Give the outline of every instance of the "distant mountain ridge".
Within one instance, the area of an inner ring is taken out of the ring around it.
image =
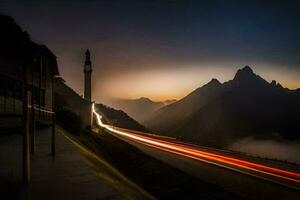
[[[142,98],[134,99],[115,99],[110,101],[110,106],[125,111],[125,112],[136,120],[140,122],[142,122],[146,119],[154,112],[160,108],[166,105],[168,105],[175,102],[177,100],[168,100],[161,102],[157,102],[151,100],[151,99],[144,97],[140,97]]]
[[[162,132],[172,130],[168,127],[174,127],[178,125],[181,121],[190,115],[196,110],[197,110],[208,102],[209,100],[214,98],[221,93],[221,83],[216,79],[212,79],[211,81],[202,87],[195,90],[191,93],[182,99],[170,105],[165,106],[154,113],[152,115],[145,123],[146,126],[148,126],[156,131]],[[159,119],[159,122],[155,120],[155,119]]]
[[[238,70],[233,79],[222,84],[217,79],[213,79],[205,85],[197,89],[182,99],[170,105],[164,107],[155,112],[144,124],[148,128],[161,134],[178,137],[198,143],[215,146],[225,145],[234,139],[250,136],[261,137],[281,137],[289,139],[296,138],[300,139],[300,127],[299,123],[300,115],[300,89],[295,90],[291,90],[284,88],[276,81],[268,82],[255,73],[249,66]]]

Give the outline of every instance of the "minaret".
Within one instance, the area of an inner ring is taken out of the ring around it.
[[[84,99],[91,101],[91,80],[92,68],[92,64],[90,58],[90,53],[88,49],[87,50],[85,54],[86,58],[85,57],[84,72]]]
[[[88,101],[88,110],[86,113],[86,117],[85,115],[84,120],[88,127],[92,127],[93,123],[92,105],[91,90],[91,79],[92,69],[92,65],[90,57],[90,53],[88,49],[86,50],[85,57],[86,55],[84,66],[84,99]]]

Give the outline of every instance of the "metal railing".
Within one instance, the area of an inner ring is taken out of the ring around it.
[[[40,106],[36,104],[34,104],[33,109],[34,107],[34,112],[33,114],[35,115],[35,119],[36,119],[44,121],[52,121],[52,115],[56,113],[52,111],[52,109],[45,107]],[[28,107],[30,110],[31,113],[32,111],[32,106],[30,105],[28,105]]]

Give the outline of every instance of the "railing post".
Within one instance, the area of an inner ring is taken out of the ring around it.
[[[13,112],[15,115],[15,102],[16,104],[15,100],[16,96],[15,98],[15,89],[16,85],[15,87],[15,82],[13,82]]]
[[[6,113],[7,109],[6,110],[7,98],[7,91],[8,85],[7,81],[8,83],[7,78],[4,79],[5,86],[3,87],[5,87],[4,92],[4,113]]]
[[[55,125],[56,127],[55,113],[53,113],[52,116],[52,127],[51,142],[51,155],[54,156],[55,156]]]
[[[30,161],[29,142],[29,129],[28,110],[28,103],[29,93],[26,79],[24,79],[23,94],[23,108],[22,119],[23,143],[23,152],[22,150],[23,156],[23,181],[26,185],[27,184],[30,182]]]
[[[30,144],[31,149],[29,150],[31,150],[31,154],[34,154],[35,152],[35,142],[36,128],[35,113],[34,102],[33,98],[33,94],[32,93],[31,109],[31,146]]]

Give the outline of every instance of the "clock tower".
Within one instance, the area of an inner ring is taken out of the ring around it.
[[[92,68],[92,64],[90,58],[90,52],[87,48],[87,50],[85,54],[86,58],[85,56],[84,71],[84,99],[85,99],[91,102],[91,80]]]

